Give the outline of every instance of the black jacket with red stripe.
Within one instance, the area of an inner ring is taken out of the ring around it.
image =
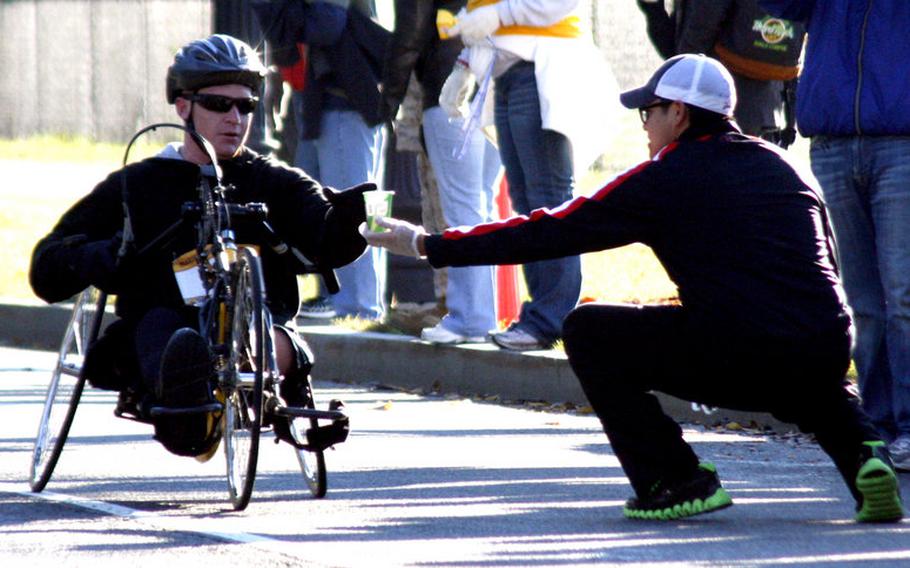
[[[654,157],[620,175],[591,196],[575,198],[554,209],[537,209],[530,214],[468,228],[455,228],[426,239],[427,257],[432,265],[515,264],[613,248],[637,242],[650,246],[678,289],[680,300],[695,323],[705,326],[705,330],[747,338],[805,339],[849,330],[850,320],[829,242],[826,218],[813,176],[802,177],[779,149],[759,139],[743,135],[731,124],[720,132],[703,135],[689,130]]]

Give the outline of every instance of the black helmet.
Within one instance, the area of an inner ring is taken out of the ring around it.
[[[204,87],[227,84],[239,84],[249,86],[255,94],[259,93],[262,81],[266,71],[254,50],[247,44],[229,35],[216,34],[204,39],[192,41],[177,52],[173,64],[169,67],[166,80],[167,100],[172,105],[178,96],[185,92],[195,92]]]

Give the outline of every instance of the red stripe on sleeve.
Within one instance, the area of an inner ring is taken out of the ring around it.
[[[504,220],[482,224],[471,227],[459,227],[448,229],[442,233],[442,238],[446,240],[458,240],[468,237],[484,235],[498,230],[517,226],[530,222],[534,222],[547,217],[563,218],[570,214],[589,201],[600,201],[630,178],[636,175],[676,148],[677,143],[673,142],[665,147],[654,159],[646,161],[630,169],[614,178],[590,197],[581,196],[568,201],[553,209],[541,208],[531,211],[530,215],[518,215]]]

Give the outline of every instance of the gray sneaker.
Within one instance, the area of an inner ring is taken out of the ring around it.
[[[539,350],[548,349],[550,345],[517,326],[512,326],[508,330],[491,335],[491,339],[495,344],[504,349],[518,351]]]
[[[910,472],[910,435],[906,434],[900,436],[890,444],[888,448],[893,462],[896,469],[905,472]]]
[[[483,343],[487,341],[487,337],[482,335],[480,336],[467,336],[448,330],[441,323],[433,327],[423,328],[421,332],[421,339],[428,342],[438,344]]]
[[[302,318],[319,319],[328,319],[335,318],[337,314],[330,299],[323,297],[317,297],[304,301],[301,305],[298,313]]]

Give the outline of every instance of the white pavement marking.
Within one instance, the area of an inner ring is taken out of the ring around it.
[[[39,493],[22,490],[21,484],[0,482],[0,493],[14,494],[28,498],[66,504],[142,523],[162,530],[192,533],[230,542],[256,545],[267,550],[278,551],[281,541],[258,535],[248,533],[205,530],[199,527],[206,523],[198,518],[185,519],[164,516],[149,512],[137,510],[114,504],[61,493],[44,491]]]

